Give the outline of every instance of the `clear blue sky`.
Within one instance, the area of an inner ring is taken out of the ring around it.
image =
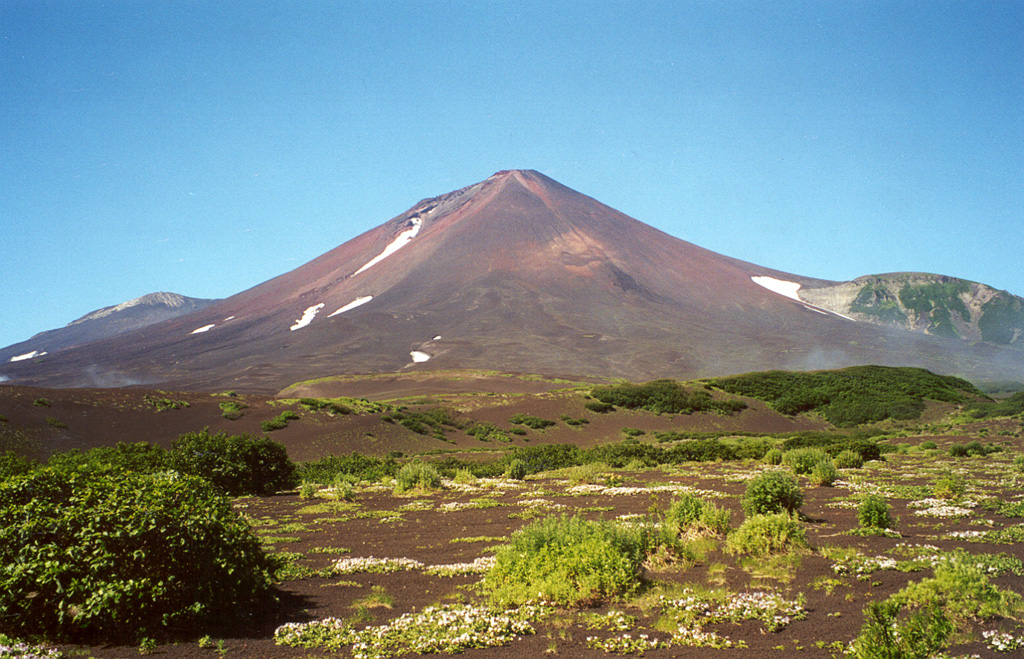
[[[429,197],[473,183],[503,168],[531,168],[680,238],[719,252],[789,272],[835,280],[891,271],[928,271],[972,279],[1024,296],[1024,2],[1006,1],[680,2],[404,2],[0,0],[0,347],[66,323],[89,311],[158,290],[202,297],[226,297],[296,267]]]

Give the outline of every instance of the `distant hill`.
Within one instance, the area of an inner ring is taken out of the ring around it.
[[[853,317],[857,320],[945,337],[1019,348],[1024,347],[1024,298],[978,283],[947,276],[923,273],[891,273],[865,276],[852,281],[802,288],[797,292],[800,299],[832,311]]]
[[[105,307],[87,314],[63,327],[38,333],[26,341],[0,349],[0,364],[21,361],[27,361],[68,348],[136,331],[159,322],[204,309],[214,304],[217,300],[193,298],[166,292],[156,292],[117,305]]]
[[[874,279],[870,284],[832,282],[775,270],[719,254],[666,234],[534,171],[511,169],[455,191],[418,202],[407,211],[283,275],[191,313],[58,351],[42,341],[24,342],[11,356],[34,354],[34,358],[0,362],[0,376],[14,383],[51,387],[141,384],[178,389],[275,393],[296,382],[338,375],[457,369],[487,369],[554,376],[687,379],[766,370],[809,370],[871,364],[916,367],[977,380],[1024,380],[1024,350],[1013,349],[1019,339],[1013,298],[965,301],[960,283]],[[981,316],[960,313],[957,303],[982,305]]]

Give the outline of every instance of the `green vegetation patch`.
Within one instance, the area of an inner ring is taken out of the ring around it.
[[[782,414],[791,415],[807,412],[818,412],[836,427],[847,427],[889,419],[906,420],[919,418],[924,409],[926,400],[954,403],[969,403],[985,396],[968,381],[956,377],[938,375],[924,369],[907,367],[859,366],[836,370],[809,372],[770,371],[710,380],[711,384],[733,394],[747,396],[765,401]]]
[[[66,640],[134,641],[143,636],[171,634],[174,630],[212,628],[240,615],[252,614],[269,599],[274,563],[262,552],[258,539],[220,491],[203,479],[174,473],[148,474],[46,469],[0,482],[0,603],[6,630],[20,634]]]
[[[691,389],[673,380],[664,379],[641,384],[624,383],[619,385],[594,387],[591,391],[591,396],[603,403],[628,409],[643,409],[659,413],[684,414],[712,411],[724,414],[732,414],[747,408],[746,404],[738,400],[715,400],[708,391]]]
[[[581,518],[560,516],[539,520],[514,533],[509,543],[498,549],[495,564],[487,574],[482,585],[492,602],[498,605],[519,605],[535,602],[550,602],[565,606],[590,605],[634,592],[641,585],[641,570],[648,546],[645,530],[626,527],[613,522],[585,520]]]

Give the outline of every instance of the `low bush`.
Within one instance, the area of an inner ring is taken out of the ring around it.
[[[750,516],[736,529],[728,535],[725,549],[727,553],[748,555],[761,557],[807,547],[806,533],[800,522],[788,513],[783,512],[771,514]]]
[[[748,517],[782,512],[793,513],[803,504],[804,496],[797,481],[791,474],[777,470],[763,472],[748,482],[741,504],[744,512]]]
[[[783,451],[777,448],[772,448],[766,452],[763,458],[763,462],[770,465],[778,465],[782,464],[784,454]]]
[[[174,441],[169,455],[168,466],[182,473],[200,476],[208,480],[231,496],[248,495],[265,495],[294,487],[299,483],[296,466],[291,461],[284,446],[265,437],[255,437],[244,434],[230,436],[224,432],[214,434],[204,431],[183,434]]]
[[[810,473],[810,479],[811,483],[818,486],[829,487],[833,486],[839,475],[837,470],[830,459],[816,464],[815,464]]]
[[[783,464],[791,468],[795,474],[809,474],[818,463],[830,461],[829,455],[821,449],[815,448],[790,449],[784,453],[782,459]]]
[[[512,416],[510,422],[517,425],[523,425],[535,430],[541,430],[556,425],[555,421],[545,419],[531,415],[519,413]]]
[[[243,410],[247,409],[248,405],[239,401],[233,400],[228,401],[223,401],[218,404],[222,412],[222,416],[226,419],[231,420],[237,420],[243,416]]]
[[[595,387],[591,392],[591,396],[604,404],[631,409],[644,409],[658,413],[681,414],[690,414],[695,412],[712,411],[730,415],[748,407],[745,403],[736,399],[715,400],[708,391],[690,389],[673,380],[664,379],[641,384],[632,384],[628,383],[612,386]]]
[[[339,402],[328,399],[320,398],[302,398],[297,402],[304,408],[311,411],[324,411],[332,415],[346,415],[352,412],[351,408]]]
[[[899,618],[900,607],[891,601],[873,601],[864,610],[865,622],[857,636],[843,655],[855,659],[929,659],[946,655],[942,654],[954,630],[950,620],[940,608],[934,607],[914,612],[905,618]]]
[[[936,442],[931,440],[928,440],[923,442],[919,445],[920,449],[925,450],[932,450],[937,449],[938,446]]]
[[[960,498],[966,493],[966,484],[961,476],[950,471],[946,471],[934,480],[932,486],[932,492],[935,497],[940,499],[953,500]]]
[[[112,447],[98,447],[83,452],[75,449],[65,452],[52,454],[46,465],[61,470],[79,469],[125,471],[144,473],[156,473],[170,468],[170,457],[168,451],[161,447],[144,442],[128,443],[120,442]]]
[[[401,466],[395,478],[396,482],[395,491],[399,493],[411,490],[429,490],[441,488],[441,478],[436,468],[430,464],[416,459]]]
[[[0,604],[5,630],[21,635],[46,637],[55,640],[121,641],[217,628],[240,616],[252,615],[272,596],[271,579],[276,564],[262,552],[259,540],[223,494],[203,479],[174,473],[148,474],[46,468],[0,482]]]
[[[890,514],[890,510],[889,506],[883,497],[875,494],[869,494],[862,499],[858,507],[858,520],[861,527],[875,529],[887,529],[892,527],[893,521]]]
[[[608,413],[615,410],[615,406],[609,403],[598,401],[589,401],[584,404],[585,409],[597,413]]]
[[[509,463],[505,473],[505,477],[515,480],[523,480],[527,474],[527,465],[522,459],[514,459]]]
[[[498,548],[493,568],[486,575],[481,587],[495,605],[504,606],[543,602],[566,606],[591,605],[635,592],[641,583],[641,569],[648,547],[646,529],[624,527],[613,522],[587,520],[577,517],[560,516],[540,520],[514,533],[508,544]]]
[[[834,466],[839,469],[858,469],[863,467],[864,460],[860,453],[849,449],[844,449],[834,456],[833,461]]]
[[[300,415],[293,411],[289,410],[285,410],[276,417],[270,420],[264,421],[260,423],[261,429],[265,432],[270,432],[287,427],[290,420],[296,420],[300,418]]]
[[[36,462],[28,458],[22,456],[12,451],[8,451],[0,455],[0,480],[19,475],[26,474],[34,470],[38,466]]]
[[[298,475],[302,480],[314,482],[324,486],[332,484],[338,474],[350,475],[366,481],[378,481],[385,476],[394,476],[398,470],[398,465],[393,456],[382,458],[354,453],[341,456],[332,455],[298,465]]]
[[[963,444],[953,444],[949,449],[949,455],[952,457],[963,457],[983,456],[1003,450],[999,447],[991,444],[986,445],[976,440]]]
[[[661,533],[671,538],[676,538],[692,535],[721,535],[728,532],[731,519],[730,510],[718,508],[714,503],[690,494],[684,493],[671,503],[664,515],[661,524]]]

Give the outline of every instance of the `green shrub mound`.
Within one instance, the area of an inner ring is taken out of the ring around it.
[[[708,391],[690,389],[673,380],[664,379],[641,384],[628,383],[612,386],[600,386],[591,390],[591,396],[604,404],[629,409],[644,409],[658,413],[681,414],[690,414],[696,412],[712,411],[724,414],[733,414],[748,407],[743,401],[733,399],[715,400]]]
[[[839,475],[837,470],[832,461],[826,460],[815,464],[809,475],[811,483],[818,486],[830,487],[834,485]]]
[[[513,534],[509,543],[499,548],[496,554],[496,562],[483,581],[483,588],[495,605],[504,606],[543,602],[566,606],[581,606],[592,605],[634,592],[641,584],[641,568],[648,546],[646,530],[621,526],[612,522],[587,520],[577,517],[560,516],[537,521]]]
[[[671,538],[677,538],[689,535],[719,535],[727,533],[730,527],[731,514],[729,510],[719,508],[711,502],[691,494],[683,493],[672,503],[662,519],[660,531],[664,536]]]
[[[782,459],[782,463],[792,469],[795,474],[810,474],[818,464],[825,462],[831,462],[828,454],[820,448],[802,448],[789,450],[784,453]]]
[[[752,478],[748,483],[740,505],[747,517],[784,512],[793,513],[803,504],[804,496],[796,479],[789,473],[778,470],[764,472]]]
[[[172,473],[146,474],[44,468],[27,475],[14,477],[0,483],[0,629],[15,635],[62,640],[115,642],[157,636],[174,636],[215,628],[254,612],[271,598],[274,563],[266,556],[247,522],[233,510],[224,495],[204,479]]]
[[[379,481],[385,476],[395,476],[399,468],[394,456],[390,455],[384,458],[364,455],[354,452],[346,455],[329,455],[314,461],[302,463],[297,468],[300,479],[326,486],[332,484],[338,475],[346,475],[355,477],[359,480],[374,481]]]
[[[838,370],[806,372],[771,371],[711,380],[711,384],[733,394],[765,400],[779,413],[791,415],[807,412],[818,412],[836,427],[847,427],[890,419],[907,420],[919,418],[927,400],[956,403],[969,403],[986,396],[969,382],[955,377],[938,375],[924,369],[907,367],[858,366]]]
[[[725,549],[727,553],[748,555],[761,557],[807,547],[806,533],[800,521],[786,512],[772,514],[754,515],[749,517],[727,537]]]
[[[251,494],[264,495],[295,487],[299,482],[296,466],[289,460],[286,447],[265,437],[254,437],[244,434],[228,436],[224,431],[213,435],[205,431],[186,433],[173,442],[167,466],[179,472],[203,477],[232,496]]]
[[[396,476],[396,492],[403,492],[416,489],[426,490],[437,489],[441,487],[441,478],[439,473],[433,465],[419,460],[414,460],[403,465],[399,470]]]
[[[833,462],[834,466],[838,469],[858,469],[864,466],[864,460],[860,453],[849,449],[844,449],[835,455]]]
[[[875,494],[869,494],[864,497],[858,507],[858,520],[862,528],[879,529],[887,529],[892,528],[893,524],[889,506],[883,497]]]

